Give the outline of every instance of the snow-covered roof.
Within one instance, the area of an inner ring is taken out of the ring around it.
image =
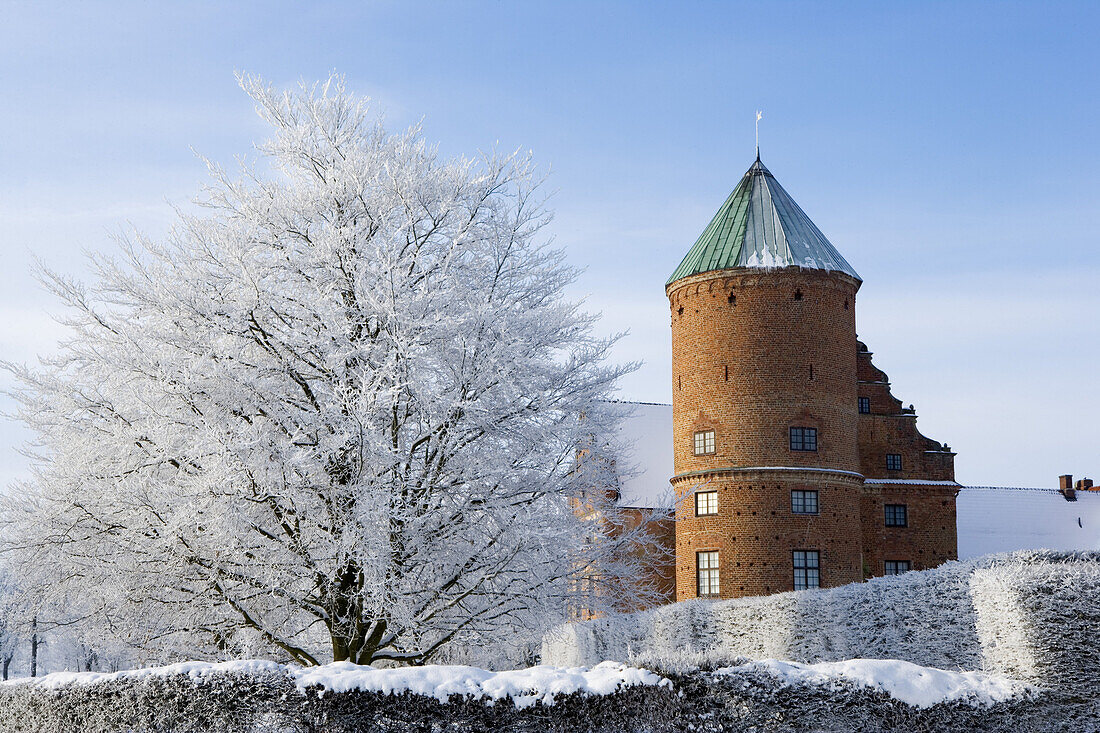
[[[938,486],[959,486],[958,482],[951,480],[933,480],[911,479],[888,479],[864,478],[865,484],[880,485],[915,485]]]
[[[795,267],[843,272],[859,280],[858,274],[763,165],[758,158],[745,174],[670,278],[667,283],[695,274],[730,268],[772,268]]]
[[[1100,550],[1100,492],[1077,491],[1077,501],[1068,501],[1055,489],[974,488],[962,487],[957,498],[958,549],[961,560],[991,553],[1023,549]]]
[[[620,438],[628,447],[620,477],[621,504],[625,506],[647,507],[672,506],[673,496],[670,480],[674,473],[672,405],[645,403],[626,403],[633,413],[620,424]]]

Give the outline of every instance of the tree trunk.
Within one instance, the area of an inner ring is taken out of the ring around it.
[[[98,656],[95,650],[91,649],[84,645],[81,645],[81,653],[78,665],[81,672],[92,672],[98,661]]]
[[[370,664],[387,627],[385,620],[380,619],[373,622],[368,628],[365,623],[360,595],[364,575],[356,562],[348,562],[339,576],[331,595],[333,602],[330,609],[330,618],[339,621],[328,625],[332,644],[333,661],[350,661],[356,664]]]
[[[37,677],[39,639],[37,629],[37,617],[32,617],[32,631],[30,643],[31,647],[30,670],[30,677]]]
[[[12,659],[12,655],[9,655],[0,660],[0,680],[5,681],[9,679],[9,670]]]

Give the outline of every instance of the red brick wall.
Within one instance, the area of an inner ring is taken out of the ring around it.
[[[872,353],[861,343],[858,364],[859,396],[870,398],[871,414],[859,414],[859,436],[860,472],[876,482],[867,484],[862,506],[864,556],[864,574],[869,577],[883,575],[884,561],[909,560],[913,569],[924,569],[957,558],[956,489],[950,486],[913,483],[883,483],[891,481],[954,481],[953,453],[948,447],[921,434],[916,427],[917,415],[892,395],[887,375],[872,363]],[[903,504],[907,507],[908,527],[885,527],[884,504]],[[900,470],[887,469],[886,454],[901,455],[902,466]]]
[[[948,486],[880,485],[869,484],[861,503],[864,553],[864,576],[871,577],[884,575],[884,561],[909,561],[913,570],[927,569],[957,558],[956,489]],[[906,527],[886,527],[885,522],[885,504],[902,504],[907,506],[908,523]]]
[[[641,579],[642,583],[655,591],[659,599],[656,605],[675,601],[675,566],[672,555],[675,545],[676,527],[675,520],[671,518],[653,520],[654,510],[649,508],[621,507],[622,530],[630,531],[648,522],[648,527],[654,542],[667,549],[667,556],[658,558],[652,557],[641,558],[647,575]],[[627,611],[643,610],[649,606],[645,604],[638,604],[635,608],[623,609]],[[644,552],[643,548],[636,552]]]
[[[861,580],[860,481],[859,476],[820,473],[810,470],[787,472],[746,469],[736,469],[700,477],[684,477],[673,480],[678,499],[676,530],[676,597],[679,601],[697,596],[696,551],[719,550],[721,598],[762,595],[793,589],[792,550],[817,550],[820,554],[822,588]],[[815,515],[791,514],[791,489],[811,489],[819,491],[819,513]],[[718,490],[718,515],[696,516],[692,490]]]
[[[704,273],[673,282],[667,289],[671,307],[675,476],[672,481],[679,500],[675,527],[667,527],[662,540],[675,544],[675,569],[655,570],[654,582],[679,601],[697,595],[696,551],[718,550],[721,597],[768,594],[793,588],[792,550],[801,549],[821,552],[821,586],[832,586],[883,574],[886,560],[905,560],[918,570],[958,557],[954,486],[908,482],[953,482],[953,451],[919,433],[915,414],[892,395],[887,375],[872,364],[871,353],[855,337],[855,296],[860,283],[844,274],[789,268],[773,271],[739,269]],[[818,515],[793,515],[789,495],[794,488],[819,491]],[[790,451],[788,429],[793,426],[818,428],[817,452]],[[717,490],[718,515],[696,517],[693,491]],[[885,527],[884,504],[906,504],[907,527]],[[694,432],[715,430],[715,452],[707,455],[694,455]],[[901,455],[901,470],[887,469],[886,454]],[[870,398],[871,414],[858,414],[858,396]]]
[[[859,282],[843,274],[790,268],[777,271],[735,269],[702,274],[676,281],[668,287],[671,308],[675,469],[677,474],[726,466],[806,466],[858,471],[857,437],[855,295]],[[793,424],[819,427],[819,450],[815,453],[790,452],[787,429]],[[714,428],[717,434],[717,451],[711,456],[694,456],[692,438],[694,431]]]
[[[676,488],[683,500],[677,514],[677,599],[694,597],[696,589],[695,552],[716,549],[720,552],[721,596],[730,597],[790,590],[793,585],[791,550],[804,549],[821,551],[823,585],[838,585],[861,578],[857,392],[855,314],[856,279],[839,273],[791,268],[774,271],[736,269],[702,274],[676,281],[667,288],[672,315],[673,423]],[[811,487],[820,491],[821,515],[810,518],[790,512],[790,489]],[[719,516],[697,518],[688,492],[701,484],[719,489]],[[788,434],[791,425],[818,428],[817,452],[790,451]],[[695,456],[693,434],[701,430],[715,430],[717,447],[713,455]],[[828,471],[761,471],[762,467],[801,467]]]

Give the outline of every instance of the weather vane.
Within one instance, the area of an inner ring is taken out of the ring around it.
[[[762,114],[763,114],[761,110],[757,110],[756,113],[755,134],[756,132],[756,157],[759,162],[760,157],[759,138],[759,122],[762,118]]]

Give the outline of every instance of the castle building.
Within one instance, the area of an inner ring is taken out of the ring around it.
[[[651,578],[669,602],[701,597],[725,598],[840,585],[877,576],[933,567],[948,560],[1023,549],[1100,550],[1100,489],[1089,480],[1060,475],[1058,488],[963,486],[954,480],[954,451],[918,432],[916,411],[893,396],[888,376],[872,362],[872,352],[856,337],[855,306],[861,278],[767,170],[758,157],[665,284],[671,312],[673,404],[633,403],[618,438],[634,448],[620,463],[619,503],[631,525],[655,518],[655,538],[676,558]],[[674,522],[666,519],[668,506],[674,506]]]
[[[1057,487],[1018,487],[970,486],[948,483],[900,484],[901,488],[926,486],[951,489],[955,492],[958,559],[965,560],[994,553],[1045,548],[1064,551],[1100,550],[1100,490],[1089,478],[1073,482],[1071,476],[1059,476]],[[618,494],[631,526],[649,519],[657,539],[674,555],[677,523],[663,519],[675,499],[668,479],[675,474],[673,409],[671,404],[629,402],[630,414],[621,422],[619,439],[634,447],[621,460]],[[656,568],[651,579],[666,602],[676,601],[675,562]],[[916,421],[915,412],[910,407],[906,412],[909,421]],[[913,519],[905,529],[918,529]],[[905,569],[903,565],[890,568],[897,573]],[[870,487],[880,486],[871,479],[866,482]]]
[[[855,309],[861,278],[757,158],[666,283],[671,312],[673,397],[671,484],[676,496],[674,599],[701,597],[725,598],[844,584],[875,576],[929,567],[957,557],[954,452],[917,432],[915,411],[893,397],[887,376],[873,365],[870,351],[856,338]]]

